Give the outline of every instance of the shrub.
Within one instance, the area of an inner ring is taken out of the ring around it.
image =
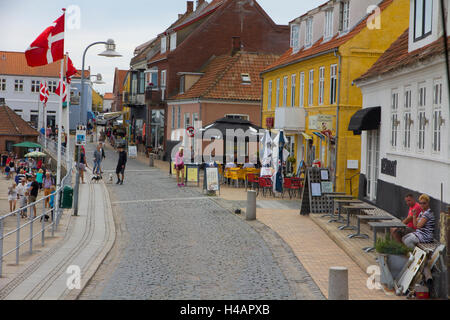
[[[411,249],[407,247],[402,243],[397,242],[396,240],[392,239],[391,238],[389,234],[386,234],[386,237],[383,239],[378,239],[375,247],[377,252],[383,254],[403,255],[407,255],[408,252],[412,251]]]

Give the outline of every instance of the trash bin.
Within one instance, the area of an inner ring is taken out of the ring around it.
[[[63,189],[62,194],[60,208],[66,209],[70,209],[72,208],[73,198],[73,188],[69,186],[65,186]]]

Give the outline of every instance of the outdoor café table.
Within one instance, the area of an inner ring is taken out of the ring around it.
[[[334,218],[328,221],[328,223],[334,222],[338,222],[345,223],[345,222],[341,216],[341,206],[344,205],[348,205],[352,203],[361,203],[362,201],[356,199],[352,199],[354,198],[350,196],[343,196],[340,198],[336,198],[334,199],[332,212],[334,213],[336,208],[338,209],[338,213],[337,218]]]
[[[375,210],[375,206],[367,205],[362,202],[360,204],[358,203],[354,203],[354,205],[345,206],[341,207],[347,211],[347,224],[341,226],[337,228],[340,230],[345,230],[347,229],[352,230],[356,230],[356,227],[350,225],[350,215],[352,211],[357,211],[361,212],[361,210]]]
[[[357,233],[348,235],[348,238],[352,239],[353,238],[362,238],[367,239],[370,237],[366,234],[361,234],[360,224],[362,220],[370,222],[371,221],[394,220],[392,216],[383,215],[385,216],[367,215],[357,215]]]
[[[344,193],[340,193],[334,192],[332,193],[324,193],[324,196],[328,198],[331,201],[336,198],[347,199],[352,199],[353,197]],[[334,202],[332,206],[333,207],[332,211],[330,213],[322,215],[322,217],[333,217],[335,216],[334,211]]]
[[[407,228],[407,226],[401,222],[399,221],[392,221],[388,222],[370,222],[368,223],[373,229],[374,238],[373,247],[367,247],[362,249],[366,252],[370,252],[374,250],[376,245],[377,237],[377,232],[379,229],[400,228]]]

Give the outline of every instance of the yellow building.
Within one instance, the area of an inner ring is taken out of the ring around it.
[[[387,48],[408,28],[409,12],[409,0],[385,0],[381,2],[375,12],[367,16],[365,2],[370,5],[373,0],[351,0],[340,2],[332,0],[327,3],[307,13],[291,22],[291,48],[274,64],[270,66],[261,74],[263,81],[263,107],[262,126],[266,128],[283,129],[286,135],[292,156],[296,158],[294,172],[298,169],[301,159],[309,166],[319,159],[323,167],[329,167],[332,173],[336,172],[336,191],[351,193],[356,196],[358,191],[361,147],[360,137],[347,130],[350,119],[362,106],[362,95],[360,89],[353,85],[353,80],[367,71]]]
[[[103,98],[96,90],[92,90],[92,110],[98,112],[102,112],[103,110]]]

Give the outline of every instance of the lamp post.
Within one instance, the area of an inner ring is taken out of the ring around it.
[[[149,99],[150,103],[147,107],[147,114],[146,118],[147,124],[146,131],[145,142],[146,150],[148,151],[151,144],[151,140],[149,144],[149,138],[151,131],[151,114],[152,94],[154,85],[153,83],[149,83],[148,87],[149,89]]]
[[[80,114],[80,124],[85,126],[86,124],[84,118],[86,116],[86,112],[84,112],[84,84],[85,76],[84,78],[85,62],[85,57],[87,52],[89,48],[96,45],[103,44],[106,46],[106,50],[99,54],[100,56],[111,57],[119,57],[123,56],[115,51],[115,42],[111,39],[109,39],[105,42],[95,42],[86,47],[83,54],[82,64],[81,81]],[[77,216],[78,214],[78,207],[79,189],[80,171],[79,173],[80,168],[79,163],[81,154],[79,146],[77,146],[78,151],[77,154],[77,163],[76,180],[74,192],[74,215]],[[83,116],[83,112],[85,113]]]

